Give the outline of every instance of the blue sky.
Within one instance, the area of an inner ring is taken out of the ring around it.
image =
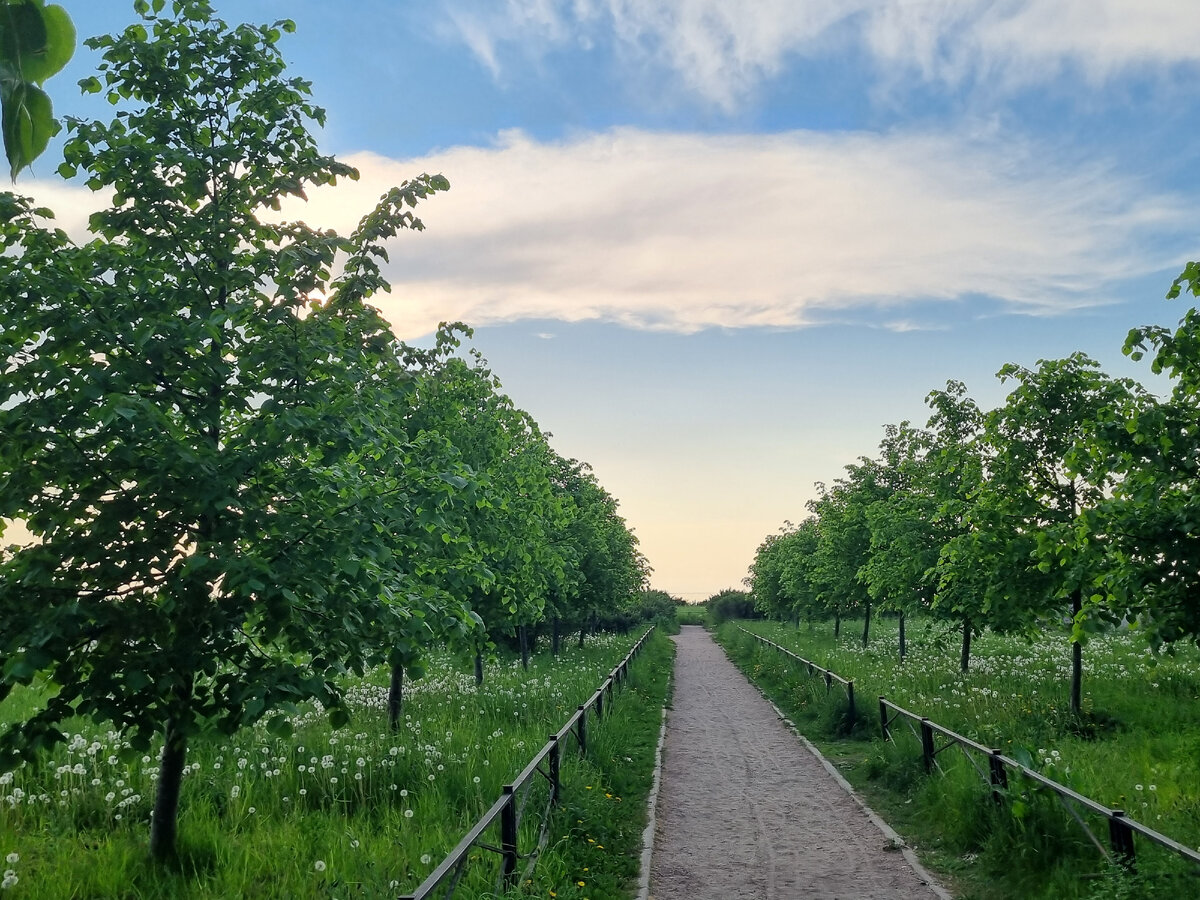
[[[1200,195],[1200,4],[1175,0],[767,0],[363,0],[337,5],[311,0],[213,0],[228,21],[295,20],[283,52],[330,114],[321,145],[361,168],[362,182],[319,194],[292,215],[347,230],[390,184],[424,171],[442,171],[453,187],[422,210],[427,232],[402,236],[391,253],[392,295],[378,301],[402,338],[421,339],[441,320],[466,320],[512,397],[551,432],[558,451],[590,462],[641,539],[658,587],[694,600],[741,582],[757,544],[786,519],[799,520],[816,481],[833,481],[856,456],[874,454],[885,423],[925,419],[924,395],[956,378],[986,407],[1004,399],[996,369],[1084,350],[1115,374],[1146,374],[1119,354],[1130,326],[1174,322],[1183,312],[1162,295],[1198,242],[1193,210]],[[91,201],[80,188],[55,181],[57,144],[19,184],[77,226]],[[96,61],[82,48],[68,70],[48,84],[59,114],[105,117],[108,106],[74,90]],[[64,2],[84,37],[132,22],[131,2]]]

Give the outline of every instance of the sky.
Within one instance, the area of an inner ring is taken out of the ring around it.
[[[291,72],[311,81],[315,101],[329,112],[320,146],[359,168],[361,181],[314,193],[294,217],[347,232],[389,186],[424,172],[445,174],[453,187],[419,209],[426,231],[401,235],[390,249],[390,294],[374,298],[401,338],[420,343],[443,321],[465,321],[515,403],[535,416],[560,454],[587,461],[620,507],[654,570],[651,585],[693,602],[741,583],[762,539],[805,514],[805,503],[859,456],[874,456],[886,423],[927,420],[926,394],[958,379],[985,409],[1004,402],[998,368],[1086,351],[1112,375],[1150,376],[1120,353],[1130,327],[1177,322],[1186,307],[1163,296],[1198,244],[1194,209],[1200,196],[1200,4],[1181,0],[357,0],[212,0],[228,22],[295,21],[281,46]],[[61,137],[16,187],[55,209],[64,225],[79,228],[96,199],[57,176]],[[47,83],[57,115],[104,119],[108,105],[75,89],[99,59],[82,46],[66,71]],[[134,21],[131,1],[62,0],[83,37],[117,30]]]

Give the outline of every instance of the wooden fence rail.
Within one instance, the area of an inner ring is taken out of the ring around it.
[[[1010,773],[1014,773],[1052,792],[1094,845],[1105,858],[1131,868],[1135,862],[1134,834],[1139,835],[1200,867],[1200,853],[1127,816],[1124,810],[1108,807],[1065,786],[1005,755],[998,749],[987,747],[880,696],[878,700],[881,732],[884,740],[894,743],[892,732],[896,720],[902,720],[920,744],[923,762],[927,774],[942,770],[937,758],[944,750],[958,748],[983,780],[991,786],[993,801],[1002,805],[1008,793]],[[811,675],[815,671],[823,674],[829,686],[833,680],[844,685],[853,710],[853,681],[838,675],[747,629],[737,626],[743,632],[807,666]],[[1108,821],[1107,847],[1083,818],[1083,811]],[[944,742],[939,746],[939,736]]]
[[[832,690],[832,685],[836,682],[844,688],[848,702],[848,728],[853,729],[856,720],[857,710],[855,700],[854,681],[843,677],[832,671],[824,668],[813,662],[798,655],[784,647],[738,625],[738,629],[763,644],[771,647],[805,666],[810,676],[820,674],[826,685],[827,694]]]
[[[466,870],[471,850],[478,849],[499,855],[500,865],[495,886],[497,893],[515,886],[519,879],[530,873],[547,841],[552,811],[558,802],[561,790],[560,774],[562,747],[569,738],[573,738],[579,755],[586,756],[589,713],[593,712],[598,721],[605,715],[606,703],[610,714],[615,688],[624,686],[629,676],[629,667],[655,628],[651,626],[584,704],[580,705],[560,729],[554,733],[514,780],[503,787],[501,796],[467,832],[455,847],[412,893],[400,896],[399,900],[425,900],[436,897],[446,900],[452,898]],[[541,808],[538,835],[531,848],[522,853],[520,846],[520,826],[534,786],[539,783],[537,776],[544,778],[549,787],[546,800]],[[483,837],[498,824],[500,832],[498,844],[485,843]],[[518,875],[518,865],[523,858],[526,862],[523,874]]]

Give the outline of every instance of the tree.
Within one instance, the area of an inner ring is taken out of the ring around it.
[[[935,567],[942,546],[936,526],[937,502],[931,489],[926,455],[930,436],[903,421],[899,426],[886,425],[878,465],[882,496],[866,508],[866,517],[870,535],[869,554],[859,573],[872,599],[887,608],[894,609],[899,613],[899,653],[902,660],[906,654],[905,616],[908,611],[932,605],[935,584],[929,575]]]
[[[845,466],[847,476],[838,479],[829,490],[820,485],[821,495],[809,504],[809,510],[819,518],[819,538],[814,561],[814,577],[821,585],[820,599],[835,615],[835,636],[840,630],[841,618],[850,611],[862,608],[864,615],[862,642],[864,647],[868,644],[871,613],[871,597],[865,588],[861,573],[869,558],[871,532],[867,519],[867,508],[887,495],[887,487],[880,482],[878,464],[864,456],[859,462]]]
[[[338,676],[359,671],[379,653],[380,640],[417,646],[423,631],[412,628],[405,569],[391,534],[406,527],[420,479],[405,477],[406,467],[425,452],[379,422],[379,398],[407,389],[385,321],[363,301],[384,285],[377,266],[384,241],[402,228],[421,228],[410,208],[448,183],[424,175],[389,192],[349,239],[297,223],[273,224],[268,216],[286,198],[357,173],[318,151],[308,124],[324,120],[304,81],[286,78],[277,42],[292,24],[228,28],[202,0],[173,3],[170,18],[139,4],[144,22],[87,43],[104,54],[100,77],[84,83],[119,106],[112,123],[70,121],[64,175],[82,169],[94,190],[111,190],[113,206],[91,217],[92,240],[81,246],[39,222],[51,214],[11,194],[0,194],[0,356],[5,360],[0,389],[0,519],[23,518],[39,541],[0,561],[0,699],[42,672],[58,689],[42,710],[0,734],[4,756],[26,755],[63,738],[57,723],[76,714],[113,722],[140,752],[159,734],[163,744],[150,847],[157,858],[174,852],[180,783],[189,740],[212,729],[229,734],[308,697],[325,704],[335,725],[346,722]],[[465,621],[466,610],[446,605],[438,613]],[[286,730],[287,720],[276,714],[268,727]],[[458,474],[448,470],[441,482],[456,488]]]
[[[53,116],[51,102],[41,85],[65,66],[74,52],[76,35],[72,20],[60,5],[44,5],[44,0],[0,0],[0,122],[6,155],[13,179],[45,150],[50,138],[60,130]],[[160,9],[164,0],[156,0]]]
[[[433,351],[407,350],[407,358],[419,372],[416,382],[417,397],[407,426],[413,433],[436,435],[456,449],[476,488],[474,503],[460,508],[453,528],[469,538],[474,557],[454,569],[454,580],[486,627],[474,636],[477,680],[483,680],[483,655],[491,639],[539,620],[550,588],[563,564],[548,537],[562,511],[552,485],[551,451],[535,421],[501,392],[499,381],[477,349],[460,356],[461,336],[470,337],[470,329],[457,325],[441,328]]]
[[[1140,389],[1128,379],[1111,379],[1088,357],[1078,352],[1063,360],[1042,360],[1035,371],[1011,363],[1000,370],[999,378],[1017,382],[1004,406],[987,414],[985,437],[993,453],[989,463],[989,476],[970,515],[978,533],[989,536],[983,561],[990,576],[989,593],[994,617],[1003,603],[1007,615],[1054,617],[1067,602],[1072,623],[1071,650],[1070,710],[1078,716],[1082,707],[1082,645],[1085,639],[1084,599],[1103,578],[1106,563],[1103,545],[1093,541],[1078,541],[1075,533],[1114,487],[1113,475],[1086,452],[1096,422],[1115,410],[1124,409]]]
[[[982,561],[990,555],[985,546],[992,535],[975,530],[970,516],[984,482],[987,450],[983,442],[983,414],[967,393],[964,383],[950,380],[944,390],[933,390],[925,399],[932,412],[926,425],[930,443],[925,456],[927,467],[925,472],[935,511],[929,522],[935,529],[934,541],[941,546],[934,570],[930,573],[935,589],[931,612],[940,618],[954,622],[961,632],[960,670],[965,673],[969,668],[972,639],[982,626],[988,611],[987,579]]]
[[[1101,501],[1079,538],[1102,542],[1107,551],[1105,579],[1090,599],[1092,608],[1113,617],[1133,617],[1156,648],[1182,641],[1200,640],[1200,606],[1194,601],[1200,588],[1200,551],[1194,538],[1200,527],[1200,312],[1194,306],[1185,312],[1175,329],[1153,326],[1132,329],[1123,348],[1134,360],[1148,356],[1152,372],[1168,374],[1172,381],[1170,396],[1160,403],[1146,396],[1135,396],[1116,414],[1102,418],[1097,427],[1089,464],[1109,467],[1117,480],[1111,496]],[[1184,292],[1200,297],[1200,263],[1188,262],[1166,296],[1175,300]]]
[[[784,575],[788,552],[788,539],[795,529],[791,522],[785,522],[776,534],[768,535],[756,550],[755,558],[750,567],[748,585],[757,609],[767,616],[783,620],[793,616],[793,600],[784,583]]]

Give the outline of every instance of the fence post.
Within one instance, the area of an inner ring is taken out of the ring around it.
[[[936,750],[935,752],[934,733],[928,718],[920,719],[922,749],[924,765],[927,774],[932,773],[935,763]]]
[[[888,724],[887,708],[884,696],[879,696],[879,706],[880,720],[882,739],[886,742],[891,740]]]
[[[990,780],[993,787],[992,794],[995,803],[999,805],[1003,803],[1003,793],[1008,786],[1006,769],[1002,760],[1000,749],[992,749],[989,759]]]
[[[602,685],[596,696],[596,716],[598,720],[603,718],[604,710],[604,689]]]
[[[824,679],[827,689],[827,693],[831,692],[832,686],[832,677],[830,672],[824,670]]]
[[[1127,868],[1132,870],[1135,866],[1134,833],[1125,820],[1125,811],[1113,808],[1109,820],[1110,842],[1114,855],[1119,863]]]
[[[577,734],[579,746],[579,751],[581,756],[586,755],[587,737],[587,707],[581,705],[579,708],[580,716],[577,727]]]
[[[549,767],[550,799],[551,806],[556,806],[559,800],[560,788],[561,751],[557,734],[549,736],[550,747],[548,769]]]
[[[854,685],[853,681],[848,681],[846,687],[849,705],[848,720],[849,728],[852,732],[856,722],[856,713],[857,713],[855,700]]]
[[[518,857],[517,842],[518,831],[517,823],[514,785],[508,784],[503,787],[503,794],[508,799],[501,812],[501,841],[503,881],[506,888],[515,886]]]

